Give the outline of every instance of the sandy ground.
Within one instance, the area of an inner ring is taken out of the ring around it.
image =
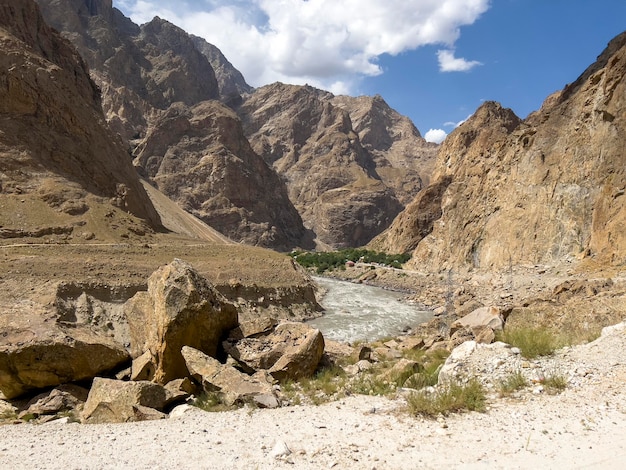
[[[0,429],[0,469],[84,469],[117,468],[288,469],[323,468],[379,469],[432,468],[624,469],[626,465],[626,327],[604,335],[593,343],[564,350],[546,361],[570,376],[570,386],[560,395],[535,394],[529,391],[513,399],[493,398],[486,413],[469,413],[432,420],[409,416],[401,397],[394,398],[355,396],[320,406],[297,406],[271,410],[242,409],[229,412],[209,413],[193,408],[181,416],[159,421],[110,425],[84,425],[68,423],[6,425]]]

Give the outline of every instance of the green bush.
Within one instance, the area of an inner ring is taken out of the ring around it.
[[[554,373],[545,377],[541,383],[549,394],[554,394],[559,393],[564,390],[567,386],[568,380],[564,375],[558,373]]]
[[[294,251],[289,254],[292,257],[301,265],[306,268],[314,268],[319,275],[328,270],[339,269],[345,269],[345,265],[348,261],[370,263],[377,263],[401,269],[403,264],[409,260],[412,255],[408,254],[393,255],[362,249],[351,248],[339,251],[329,252],[310,252]]]
[[[556,335],[546,328],[539,327],[539,328],[520,327],[513,329],[506,329],[501,333],[498,334],[497,339],[511,345],[519,348],[523,356],[530,359],[540,356],[550,355],[557,349],[565,345]]]
[[[501,397],[509,396],[514,392],[523,388],[528,385],[528,382],[520,370],[514,372],[507,377],[499,381],[497,385],[498,390]]]
[[[466,384],[452,383],[445,386],[441,386],[431,393],[425,390],[411,394],[407,399],[409,410],[412,414],[427,417],[435,417],[442,414],[447,414],[451,412],[460,412],[466,410],[484,412],[486,407],[486,395],[483,385],[476,379],[472,379]]]

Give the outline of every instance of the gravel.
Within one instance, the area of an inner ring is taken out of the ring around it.
[[[294,406],[271,410],[243,409],[229,412],[209,413],[194,408],[178,409],[179,416],[166,420],[136,423],[100,425],[53,422],[45,424],[5,425],[0,434],[0,468],[13,469],[156,469],[165,468],[192,469],[282,469],[336,468],[367,469],[444,468],[525,469],[547,468],[556,469],[590,468],[621,469],[626,461],[626,326],[614,328],[592,343],[562,350],[549,358],[541,359],[537,366],[568,371],[569,385],[561,394],[551,395],[530,390],[508,398],[492,398],[487,413],[468,413],[428,420],[408,415],[403,398],[354,396],[320,406]]]

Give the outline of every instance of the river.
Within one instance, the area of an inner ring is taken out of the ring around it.
[[[307,322],[312,326],[319,329],[327,339],[344,342],[365,341],[372,341],[386,337],[398,335],[408,327],[413,327],[419,324],[430,320],[433,316],[432,312],[420,310],[412,304],[401,301],[404,294],[372,286],[319,277],[314,277],[314,281],[326,292],[320,302],[325,311],[325,315]]]

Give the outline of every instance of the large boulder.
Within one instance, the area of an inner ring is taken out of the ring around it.
[[[181,349],[189,370],[194,379],[201,383],[206,392],[219,392],[224,402],[229,405],[250,402],[262,407],[275,408],[279,405],[270,383],[264,380],[260,380],[256,377],[249,376],[228,365],[222,364],[215,359],[193,348],[186,346]]]
[[[148,352],[153,364],[152,380],[164,384],[174,379],[188,376],[188,371],[181,353],[182,346],[191,346],[211,356],[215,356],[222,337],[226,332],[237,326],[238,316],[235,306],[231,304],[204,278],[198,274],[190,264],[176,258],[172,263],[157,270],[148,280],[148,291],[138,293],[127,302],[125,310],[130,329],[131,341],[131,356],[137,358]]]
[[[162,410],[166,404],[167,396],[165,388],[161,385],[146,381],[123,381],[101,378],[95,378],[84,407],[82,419],[86,423],[123,422],[144,420],[148,417],[165,417],[157,412]],[[147,412],[151,409],[156,412]]]
[[[303,323],[287,322],[279,325],[270,333],[264,336],[225,341],[224,346],[229,355],[235,359],[245,367],[254,370],[267,370],[276,380],[296,379],[312,375],[316,369],[324,352],[324,339],[320,331]]]
[[[451,328],[459,327],[463,327],[471,329],[480,329],[488,327],[495,331],[502,331],[504,324],[504,319],[501,311],[499,308],[491,306],[492,307],[481,307],[475,310],[454,322]]]
[[[37,315],[26,315],[18,321],[27,324],[13,325],[9,316],[2,317],[3,333],[0,337],[0,390],[8,400],[17,397],[28,391],[88,379],[113,369],[127,361],[129,356],[126,350],[110,338],[95,333],[86,327],[64,328]]]

